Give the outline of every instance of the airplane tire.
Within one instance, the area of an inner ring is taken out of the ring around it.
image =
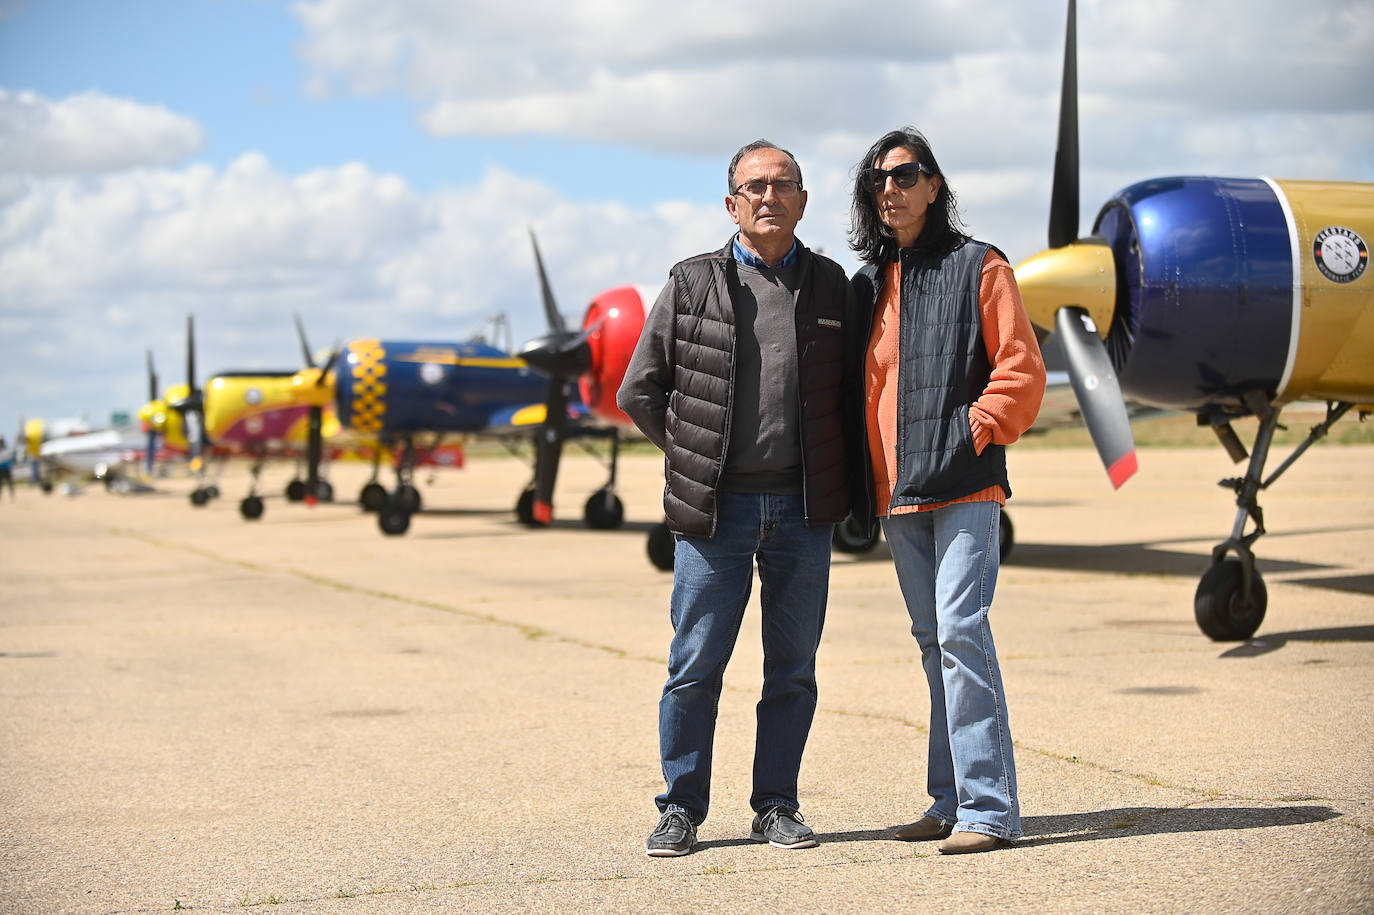
[[[319,480],[316,485],[316,497],[319,501],[326,502],[333,502],[333,489],[332,484],[325,480]]]
[[[1267,590],[1258,572],[1254,572],[1251,583],[1251,598],[1247,601],[1243,594],[1243,565],[1238,559],[1228,558],[1212,566],[1203,576],[1195,594],[1195,618],[1201,630],[1214,641],[1235,641],[1248,639],[1261,625],[1267,606]]]
[[[306,486],[303,480],[295,479],[286,485],[285,494],[287,499],[292,502],[299,502],[305,499],[306,493]]]
[[[209,496],[206,490],[202,488],[197,488],[192,491],[190,495],[190,500],[192,505],[198,507],[204,507],[208,501]]]
[[[662,522],[651,528],[647,541],[647,553],[652,564],[661,571],[672,571],[675,564],[675,539],[666,522]]]
[[[608,490],[602,489],[593,494],[586,502],[584,508],[584,523],[588,528],[600,530],[618,529],[623,524],[624,514],[622,501]]]
[[[870,534],[862,529],[858,522],[850,515],[842,522],[835,525],[832,537],[832,546],[838,551],[844,553],[864,553],[872,550],[876,544],[879,534],[876,524]]]
[[[240,510],[242,517],[246,520],[257,520],[263,515],[264,509],[263,501],[260,497],[254,496],[244,497],[240,504]]]
[[[378,520],[379,526],[383,533],[392,536],[404,534],[408,529],[412,515],[405,507],[394,502],[389,502],[378,511]]]
[[[392,499],[409,513],[416,513],[420,511],[421,505],[421,497],[417,488],[409,484],[404,484],[398,487]]]
[[[212,484],[204,489],[208,500],[220,497],[220,492],[217,486]]]
[[[541,527],[546,526],[534,518],[534,511],[535,489],[531,486],[523,491],[517,501],[515,512],[520,523],[532,527]]]
[[[1006,562],[1012,551],[1015,542],[1014,531],[1014,525],[1004,509],[1000,514],[999,531],[999,562]]]
[[[386,505],[388,494],[384,487],[377,483],[371,482],[364,486],[359,495],[359,503],[364,511],[373,512],[379,511]]]

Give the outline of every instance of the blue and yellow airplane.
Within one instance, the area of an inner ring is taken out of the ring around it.
[[[1088,237],[1077,237],[1079,203],[1075,3],[1070,0],[1058,140],[1049,224],[1049,248],[1015,267],[1018,282],[1032,321],[1062,340],[1079,406],[1113,485],[1120,486],[1136,469],[1136,455],[1123,399],[1197,415],[1199,424],[1212,427],[1234,462],[1249,461],[1244,477],[1221,482],[1236,492],[1238,510],[1230,537],[1217,545],[1195,595],[1194,615],[1201,629],[1214,640],[1248,639],[1263,620],[1268,597],[1251,546],[1265,531],[1258,496],[1344,414],[1374,412],[1374,274],[1367,269],[1374,230],[1374,184],[1261,178],[1169,177],[1144,180],[1119,191],[1101,207]],[[1264,469],[1282,408],[1298,400],[1327,402],[1327,418],[1266,478]],[[1230,422],[1245,415],[1259,418],[1258,430],[1248,455]]]

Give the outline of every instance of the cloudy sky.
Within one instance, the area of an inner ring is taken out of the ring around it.
[[[911,123],[929,136],[972,230],[1019,261],[1044,245],[1063,50],[1065,3],[1048,0],[939,0],[872,6],[814,0],[670,4],[617,0],[0,0],[0,434],[11,436],[21,417],[84,416],[103,424],[112,410],[135,411],[146,397],[145,350],[152,349],[163,386],[184,380],[184,319],[196,315],[199,372],[299,366],[292,314],[300,314],[316,349],[353,338],[459,340],[504,313],[518,342],[544,330],[527,229],[537,232],[562,310],[575,317],[598,290],[629,283],[658,288],[674,260],[723,244],[731,228],[723,206],[726,162],[741,144],[762,135],[797,153],[811,197],[799,236],[854,269],[846,244],[847,192],[856,158],[885,130]],[[1374,0],[1210,0],[1082,0],[1078,13],[1083,229],[1115,190],[1148,176],[1185,173],[1374,181]]]

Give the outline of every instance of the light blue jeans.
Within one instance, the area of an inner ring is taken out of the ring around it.
[[[671,615],[674,631],[659,715],[661,762],[667,789],[654,799],[661,814],[677,809],[699,825],[708,814],[714,733],[724,672],[735,645],[752,588],[755,559],[758,565],[764,661],[762,694],[756,708],[756,734],[751,806],[756,812],[777,804],[796,811],[799,768],[817,703],[815,660],[825,617],[833,524],[805,525],[801,495],[719,494],[717,533],[711,538],[677,536]]]
[[[933,803],[925,813],[959,829],[1013,840],[1022,836],[1013,750],[1003,686],[988,617],[998,576],[1000,504],[993,502],[957,503],[931,511],[891,516],[881,520],[921,654],[931,700],[927,784]]]

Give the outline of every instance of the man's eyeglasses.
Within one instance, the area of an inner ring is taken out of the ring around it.
[[[874,194],[881,193],[885,188],[887,180],[890,176],[898,188],[907,189],[914,187],[918,182],[921,174],[934,175],[929,168],[919,163],[903,163],[889,170],[873,167],[866,169],[863,173],[863,183]]]
[[[767,192],[768,187],[772,186],[778,197],[790,197],[799,193],[802,189],[801,182],[790,179],[781,179],[772,181],[756,180],[742,183],[734,189],[734,193],[753,200],[761,200]]]

